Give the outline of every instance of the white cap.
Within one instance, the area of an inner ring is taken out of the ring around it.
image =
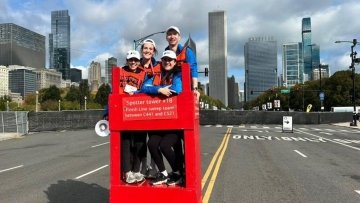
[[[136,59],[140,60],[140,55],[138,51],[134,50],[131,50],[127,52],[126,60],[127,59],[134,58],[138,58]]]
[[[163,52],[161,59],[165,57],[172,58],[170,59],[175,59],[175,61],[177,57],[176,56],[175,52],[171,50],[167,50]]]
[[[149,39],[145,39],[143,42],[143,44],[148,43],[152,44],[156,50],[156,45],[154,41],[154,40],[147,38]]]
[[[180,36],[180,29],[178,27],[174,26],[170,26],[166,31],[167,34],[170,30],[175,30]]]

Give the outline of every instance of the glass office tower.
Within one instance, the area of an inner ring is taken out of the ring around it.
[[[68,14],[68,10],[62,10],[58,11],[51,11],[51,32],[49,35],[49,62],[50,68],[56,69],[58,71],[62,73],[63,80],[70,79],[70,17]]]
[[[304,66],[303,64],[304,69],[303,74],[304,72],[304,82],[310,80],[311,80],[312,70],[312,53],[311,30],[311,21],[310,17],[306,18],[303,18],[302,21],[302,34],[303,54],[303,60]]]
[[[250,38],[248,42],[246,43],[244,48],[245,66],[245,96],[246,102],[250,101],[254,99],[264,92],[272,88],[277,87],[278,82],[277,73],[277,44],[276,40],[271,37],[258,37],[254,38]],[[250,92],[253,91],[253,94]]]
[[[286,84],[281,84],[288,87],[292,87],[296,84],[302,84],[303,82],[303,76],[302,47],[303,49],[302,44],[303,43],[300,42],[296,43],[292,43],[284,44],[283,47],[283,75],[284,83]]]
[[[30,30],[15,24],[11,23],[0,24],[0,65],[6,65],[4,66],[14,65],[25,66],[35,68],[40,70],[45,68],[45,36],[39,34]]]

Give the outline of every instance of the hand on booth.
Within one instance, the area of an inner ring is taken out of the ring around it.
[[[164,95],[167,96],[171,96],[175,91],[166,87],[162,88],[159,88],[158,91],[159,93]]]

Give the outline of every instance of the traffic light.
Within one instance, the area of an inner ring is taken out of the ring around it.
[[[208,68],[205,68],[204,74],[205,72],[205,77],[209,76],[208,75]]]

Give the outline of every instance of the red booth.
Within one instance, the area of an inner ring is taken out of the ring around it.
[[[169,97],[169,98],[139,94],[131,96],[124,94],[119,94],[120,68],[113,68],[112,75],[112,93],[109,98],[109,115],[110,137],[110,203],[152,203],[201,203],[201,173],[200,150],[199,125],[199,106],[195,94],[191,91],[190,72],[189,64],[183,64],[182,73],[183,92],[176,96]],[[168,186],[164,185],[158,186],[151,186],[148,180],[140,184],[128,184],[122,180],[121,161],[121,135],[123,131],[150,131],[153,130],[182,130],[184,137],[184,147],[185,175],[184,183],[180,186]]]

